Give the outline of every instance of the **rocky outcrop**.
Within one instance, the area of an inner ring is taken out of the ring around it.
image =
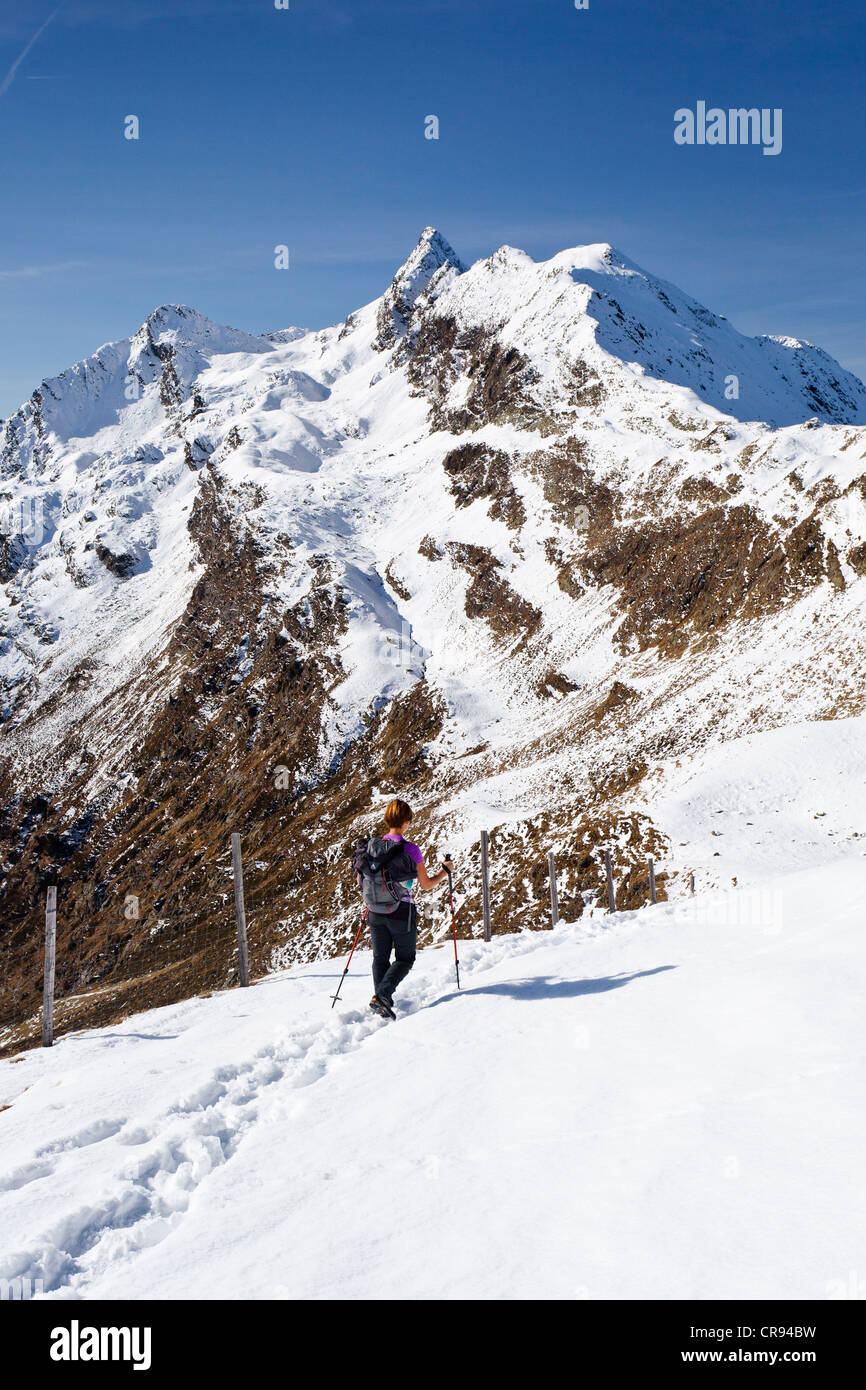
[[[538,631],[542,622],[542,613],[518,593],[504,576],[502,563],[486,548],[470,544],[450,542],[447,548],[454,563],[468,574],[470,581],[466,590],[464,607],[468,617],[483,619],[497,636],[508,641],[524,641]]]
[[[451,481],[451,491],[459,507],[464,507],[479,499],[491,499],[488,513],[491,517],[503,521],[510,529],[519,530],[525,520],[525,508],[511,478],[509,457],[502,452],[479,444],[469,443],[449,452],[443,460],[443,466]]]
[[[676,516],[639,526],[622,526],[585,556],[583,571],[587,585],[614,585],[624,617],[616,636],[625,650],[656,645],[672,655],[681,655],[691,637],[718,631],[737,617],[758,618],[776,612],[827,577],[835,584],[839,566],[835,547],[824,535],[818,518],[811,516],[785,532],[767,523],[751,506],[713,507],[694,516]]]
[[[409,380],[430,400],[430,422],[433,427],[457,434],[491,424],[504,423],[519,424],[531,429],[545,418],[545,413],[533,397],[532,389],[536,374],[529,360],[515,347],[504,344],[493,331],[482,327],[461,329],[453,318],[432,313],[425,316],[414,340],[408,367]],[[451,390],[459,379],[465,380],[468,388],[457,403],[450,401]]]
[[[119,578],[126,579],[135,573],[140,561],[138,553],[132,550],[119,550],[113,549],[102,539],[97,537],[94,546],[96,554],[101,563],[112,573]]]

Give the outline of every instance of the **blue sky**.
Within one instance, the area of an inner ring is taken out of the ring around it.
[[[436,224],[467,262],[510,242],[540,259],[582,241],[607,241],[751,332],[787,333],[816,341],[861,376],[866,374],[866,101],[866,6],[846,0],[826,6],[795,0],[732,0],[706,7],[689,0],[592,0],[584,12],[561,0],[293,0],[287,12],[259,0],[66,0],[22,58],[23,51],[53,11],[52,0],[19,0],[0,20],[0,412],[8,415],[42,379],[136,328],[160,302],[182,302],[250,331],[335,322],[382,291],[426,224]],[[703,99],[711,106],[782,107],[784,140],[777,158],[754,147],[682,147],[673,143],[674,111]],[[440,140],[424,139],[424,119],[434,113],[440,120]],[[140,140],[123,139],[124,117],[140,117]],[[277,244],[290,247],[290,270],[273,268]]]

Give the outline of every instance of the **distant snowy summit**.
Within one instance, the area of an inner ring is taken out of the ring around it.
[[[349,315],[344,325],[312,334],[296,327],[255,335],[221,325],[186,305],[159,306],[131,338],[103,346],[92,357],[45,381],[6,423],[0,453],[6,471],[33,446],[29,423],[68,438],[115,418],[139,389],[160,378],[165,399],[176,404],[190,396],[197,376],[213,358],[231,353],[261,354],[311,337],[323,342],[336,332],[352,337],[361,323],[369,348],[380,355],[392,351],[396,365],[408,362],[420,337],[428,347],[446,319],[455,331],[492,335],[534,363],[533,377],[552,407],[571,394],[574,374],[609,373],[627,365],[621,389],[630,389],[636,374],[648,387],[678,385],[717,413],[776,427],[815,420],[856,425],[866,422],[866,386],[821,348],[789,336],[750,337],[670,283],[647,272],[607,243],[572,248],[538,264],[522,251],[506,246],[467,268],[440,231],[428,226],[378,302]]]
[[[435,228],[427,227],[423,231],[416,247],[398,271],[382,299],[377,318],[377,333],[374,345],[381,350],[392,347],[398,338],[406,332],[417,304],[431,303],[436,295],[453,277],[462,273],[466,268],[443,236]]]

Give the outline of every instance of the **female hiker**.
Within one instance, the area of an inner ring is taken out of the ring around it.
[[[393,799],[385,811],[386,833],[383,840],[399,845],[405,870],[411,875],[402,880],[397,855],[394,860],[395,876],[401,890],[399,905],[388,914],[369,911],[368,920],[373,948],[373,967],[374,994],[370,1002],[370,1008],[386,1017],[396,1018],[392,1005],[394,991],[412,968],[416,955],[417,927],[417,910],[413,897],[415,882],[423,890],[433,889],[443,881],[453,866],[450,860],[444,860],[445,866],[436,875],[428,875],[419,846],[406,839],[413,813],[410,806],[402,799]],[[395,959],[391,961],[392,949]]]

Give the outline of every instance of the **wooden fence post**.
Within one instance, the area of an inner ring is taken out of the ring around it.
[[[42,1029],[42,1047],[52,1047],[54,1038],[54,1002],[56,947],[56,919],[57,887],[52,885],[47,888],[45,928],[44,979]]]
[[[234,832],[231,836],[238,943],[240,986],[245,987],[249,985],[248,948],[244,899],[243,876],[240,835]]]
[[[651,904],[657,903],[656,883],[655,878],[654,861],[651,857],[648,862],[649,872],[649,880]]]
[[[604,849],[604,859],[606,871],[609,912],[615,912],[615,896],[613,880],[611,859],[609,849]]]
[[[690,891],[693,896],[695,892],[695,879],[693,871],[690,876]]]
[[[481,857],[482,893],[483,939],[489,942],[491,938],[490,903],[489,890],[489,839],[487,830],[482,830],[480,835]]]
[[[550,893],[552,926],[555,927],[559,920],[558,897],[555,862],[553,850],[548,854],[548,864],[550,888]]]

